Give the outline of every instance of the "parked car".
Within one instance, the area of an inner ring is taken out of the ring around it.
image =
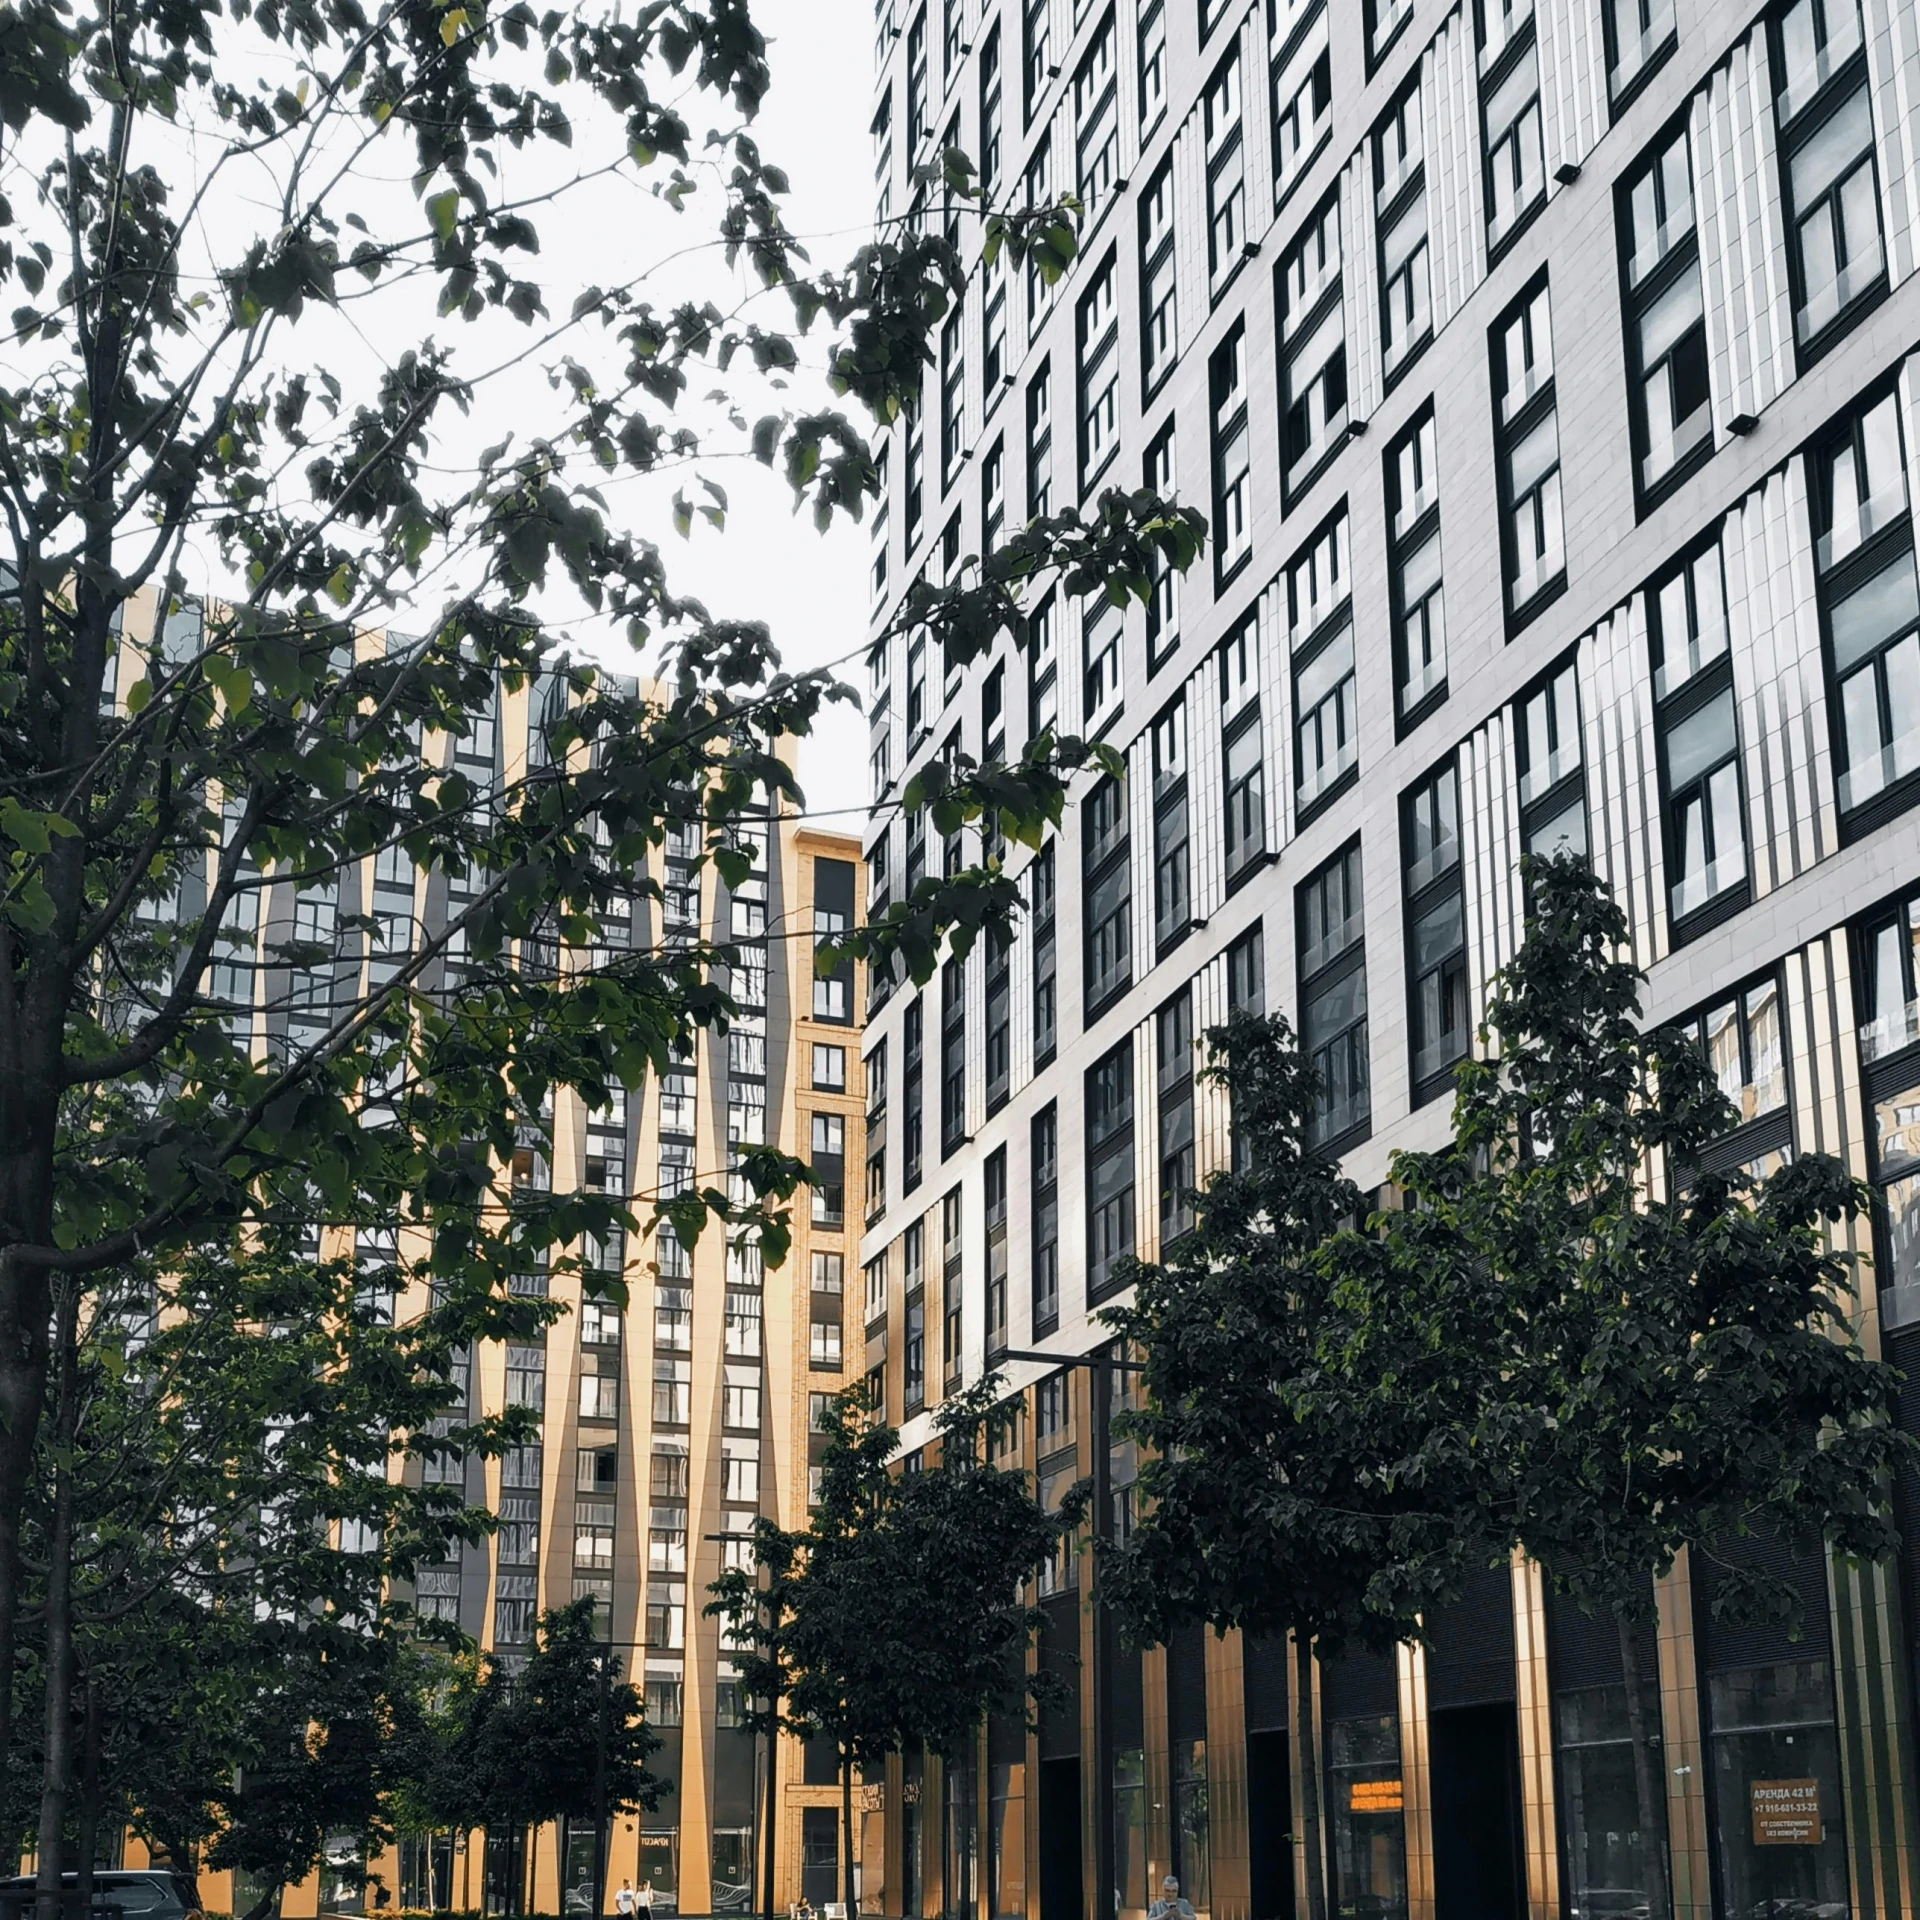
[[[89,1920],[175,1920],[203,1920],[200,1898],[192,1875],[170,1869],[156,1868],[144,1870],[101,1870],[95,1872]],[[0,1920],[33,1920],[37,1884],[30,1876],[0,1880]],[[63,1916],[78,1915],[78,1875],[63,1875]]]

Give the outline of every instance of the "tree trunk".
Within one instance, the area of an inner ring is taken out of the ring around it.
[[[776,1816],[778,1796],[777,1771],[777,1721],[778,1705],[776,1700],[770,1703],[767,1739],[767,1773],[765,1785],[764,1882],[764,1920],[775,1920],[776,1864]]]
[[[1307,1635],[1298,1631],[1293,1635],[1296,1679],[1295,1726],[1302,1814],[1301,1844],[1304,1851],[1308,1920],[1327,1920],[1327,1899],[1323,1856],[1319,1758],[1314,1733],[1313,1688],[1313,1643]]]
[[[100,1775],[101,1717],[101,1690],[90,1672],[83,1686],[83,1738],[78,1818],[76,1824],[77,1907],[83,1916],[91,1913],[102,1798]]]
[[[1632,1745],[1636,1807],[1651,1920],[1668,1920],[1670,1906],[1666,1854],[1666,1821],[1664,1765],[1656,1764],[1654,1745],[1659,1736],[1660,1714],[1657,1693],[1650,1704],[1645,1696],[1648,1677],[1643,1670],[1634,1622],[1626,1611],[1615,1612],[1626,1697],[1629,1733]]]
[[[69,1280],[62,1283],[59,1310],[59,1361],[56,1408],[53,1515],[49,1538],[45,1622],[45,1730],[37,1853],[37,1920],[59,1920],[65,1852],[65,1833],[73,1770],[73,1696],[75,1659],[72,1628],[73,1481],[71,1459],[78,1399],[75,1354],[77,1284]]]
[[[247,1912],[242,1920],[270,1920],[281,1892],[281,1884],[277,1879],[269,1882],[263,1894]]]
[[[0,1250],[0,1756],[12,1751],[22,1515],[32,1478],[37,1438],[47,1387],[50,1298],[45,1276],[38,1270],[24,1268]],[[0,1194],[0,1205],[12,1201],[12,1194]],[[31,1231],[31,1217],[21,1223]]]
[[[852,1798],[852,1758],[850,1752],[843,1748],[841,1756],[842,1814],[842,1852],[841,1899],[850,1920],[854,1912],[854,1852]]]

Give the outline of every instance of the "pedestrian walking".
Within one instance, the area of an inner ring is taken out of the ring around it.
[[[616,1911],[622,1920],[632,1920],[635,1911],[636,1899],[630,1880],[624,1879],[615,1896]]]

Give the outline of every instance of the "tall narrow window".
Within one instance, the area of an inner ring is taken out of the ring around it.
[[[1056,290],[1041,273],[1037,255],[1029,254],[1025,279],[1028,344],[1037,338],[1042,320],[1051,308]],[[1025,206],[1037,208],[1049,204],[1052,198],[1050,138],[1042,138],[1029,159],[1024,180]]]
[[[1117,451],[1120,361],[1117,299],[1117,258],[1110,251],[1078,303],[1077,320],[1079,447],[1079,490],[1083,500]]]
[[[990,554],[998,544],[1004,528],[1006,514],[1004,441],[996,439],[981,464],[981,497],[982,555]]]
[[[1157,553],[1151,561],[1152,585],[1146,608],[1147,669],[1150,676],[1176,651],[1179,635],[1180,576],[1165,553]],[[1170,419],[1146,451],[1143,483],[1163,501],[1173,498],[1176,481],[1174,424]]]
[[[1657,700],[1656,721],[1662,782],[1670,923],[1676,940],[1685,939],[1748,902],[1743,800],[1721,554],[1717,541],[1689,557],[1651,592],[1650,642]]]
[[[1028,621],[1029,718],[1029,738],[1037,738],[1054,727],[1058,713],[1056,628],[1058,609],[1052,594],[1041,599]]]
[[[1369,63],[1377,63],[1413,16],[1415,0],[1367,0],[1366,26]]]
[[[903,1075],[902,1116],[903,1191],[910,1193],[919,1186],[923,1172],[924,995],[916,995],[905,1010],[902,1032]]]
[[[1302,819],[1326,803],[1354,773],[1357,765],[1357,704],[1346,507],[1344,503],[1286,568],[1294,701],[1296,809]]]
[[[1273,125],[1272,143],[1273,195],[1276,207],[1302,177],[1330,138],[1332,95],[1328,15],[1325,8],[1314,7],[1305,31],[1301,31],[1301,0],[1270,0],[1270,66]]]
[[[966,1130],[966,1073],[965,962],[950,959],[941,970],[941,1158],[950,1157],[964,1141]]]
[[[893,140],[892,95],[890,90],[884,97],[871,127],[875,150],[875,226],[884,231],[891,217],[893,177]]]
[[[1010,1093],[1011,1050],[1011,941],[990,933],[986,948],[985,997],[985,1070],[987,1111],[991,1114],[1004,1104]]]
[[[1185,988],[1156,1015],[1160,1179],[1159,1222],[1162,1251],[1193,1225],[1193,1191],[1196,1185],[1194,1103],[1194,1065],[1193,1004],[1191,988]]]
[[[917,410],[908,417],[905,430],[903,509],[906,551],[910,555],[917,544],[924,526],[924,427]]]
[[[931,128],[928,31],[925,7],[917,11],[910,24],[907,41],[907,83],[908,119],[907,136],[910,156],[915,153]]]
[[[963,1360],[964,1310],[963,1287],[963,1222],[961,1189],[955,1188],[943,1197],[941,1206],[942,1224],[942,1245],[943,1373],[948,1391],[958,1386]]]
[[[1219,649],[1225,797],[1224,841],[1226,882],[1231,889],[1258,865],[1266,852],[1265,820],[1264,747],[1258,680],[1259,637],[1257,613],[1250,612]]]
[[[1588,850],[1584,768],[1576,670],[1571,662],[1554,668],[1518,701],[1515,732],[1519,779],[1521,829],[1523,850],[1541,856],[1570,853],[1584,858]]]
[[[1089,734],[1097,733],[1118,709],[1121,689],[1121,642],[1125,623],[1121,609],[1102,596],[1087,605],[1083,617],[1083,724]]]
[[[1051,1102],[1034,1117],[1031,1128],[1032,1292],[1033,1335],[1039,1337],[1056,1330],[1059,1313],[1059,1247],[1057,1109]]]
[[[986,1352],[990,1364],[1008,1346],[1008,1151],[1003,1145],[988,1156],[983,1167],[986,1255]]]
[[[1450,1085],[1452,1067],[1468,1050],[1470,1027],[1467,982],[1464,908],[1461,875],[1457,770],[1452,758],[1403,797],[1401,827],[1407,950],[1408,1008],[1413,1099],[1417,1105]]]
[[[1765,1176],[1791,1156],[1792,1143],[1782,991],[1778,973],[1770,972],[1680,1023],[1696,1037],[1716,1083],[1734,1110],[1728,1133],[1703,1156],[1703,1163],[1718,1168],[1736,1167]]]
[[[1143,387],[1150,397],[1176,362],[1179,346],[1176,264],[1174,246],[1174,187],[1171,155],[1156,172],[1140,197],[1138,210],[1141,268]]]
[[[957,302],[942,326],[940,348],[940,452],[943,487],[951,485],[964,448],[965,418],[965,361],[963,337],[963,308]]]
[[[1153,785],[1154,865],[1154,914],[1156,951],[1162,953],[1189,931],[1191,925],[1190,856],[1185,704],[1184,695],[1167,708],[1152,724],[1150,743]]]
[[[1859,0],[1795,0],[1776,18],[1776,110],[1791,237],[1789,259],[1796,309],[1795,333],[1804,360],[1818,354],[1885,290],[1886,270],[1874,152],[1874,131]]]
[[[1025,116],[1030,120],[1052,74],[1051,25],[1051,0],[1023,0],[1023,87]]]
[[[1087,1293],[1090,1304],[1100,1299],[1116,1284],[1118,1263],[1135,1252],[1133,1082],[1132,1042],[1124,1040],[1087,1072],[1085,1085],[1088,1230]]]
[[[1897,394],[1885,393],[1821,438],[1810,452],[1817,577],[1831,684],[1829,705],[1838,775],[1838,798],[1844,832],[1859,832],[1912,802],[1920,790],[1920,604]]]
[[[1213,354],[1209,363],[1214,513],[1212,528],[1217,586],[1224,586],[1250,556],[1250,453],[1245,366],[1245,321],[1237,320]]]
[[[1365,1136],[1371,1120],[1364,926],[1360,846],[1356,840],[1325,864],[1297,892],[1297,916],[1302,1045],[1319,1084],[1308,1137],[1315,1146],[1333,1151]]]
[[[1381,312],[1383,363],[1390,378],[1432,334],[1428,220],[1424,168],[1424,142],[1418,79],[1400,96],[1374,135],[1376,222],[1380,255]]]
[[[1283,490],[1290,498],[1305,486],[1341,439],[1346,429],[1348,390],[1343,300],[1340,207],[1337,195],[1328,200],[1282,257],[1279,271],[1281,352],[1281,462]]]
[[[1712,432],[1705,315],[1688,134],[1682,128],[1620,189],[1619,208],[1628,239],[1626,305],[1637,480],[1643,505],[1659,497],[1711,452]]]
[[[1509,617],[1531,615],[1565,584],[1565,563],[1554,360],[1547,285],[1542,280],[1494,327],[1493,346],[1496,428],[1503,510],[1503,556]]]
[[[1089,1021],[1131,981],[1130,918],[1131,911],[1130,856],[1125,793],[1119,782],[1109,776],[1096,785],[1082,805],[1086,1016]]]
[[[1237,265],[1246,236],[1245,167],[1239,58],[1237,51],[1227,57],[1204,90],[1203,111],[1210,278],[1216,293]]]
[[[1157,124],[1167,105],[1168,91],[1168,56],[1166,30],[1166,0],[1144,0],[1139,12],[1139,117],[1142,137]]]
[[[1447,667],[1435,421],[1430,403],[1388,451],[1385,470],[1390,594],[1393,624],[1396,715],[1403,732],[1447,697]]]
[[[1052,511],[1052,451],[1049,364],[1044,360],[1028,385],[1026,397],[1027,502],[1029,519],[1050,515]]]
[[[1115,18],[1110,11],[1095,33],[1074,75],[1073,98],[1078,192],[1086,219],[1091,220],[1116,182],[1118,159],[1118,109]]]
[[[981,193],[990,202],[1000,183],[1003,140],[1003,104],[1001,58],[1001,28],[996,19],[985,35],[978,70],[980,109],[979,165]]]
[[[1032,917],[1034,952],[1033,1005],[1033,1032],[1036,1069],[1052,1060],[1057,1040],[1057,978],[1055,841],[1049,840],[1040,850],[1030,869],[1029,909]]]
[[[1545,198],[1545,172],[1537,43],[1532,0],[1478,0],[1480,19],[1480,84],[1486,183],[1489,250],[1503,248]]]

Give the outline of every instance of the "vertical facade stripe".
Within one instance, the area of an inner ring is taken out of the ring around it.
[[[1560,189],[1552,171],[1562,164],[1580,166],[1607,124],[1604,33],[1598,0],[1540,0],[1536,14],[1541,72],[1541,92],[1549,196]]]
[[[1889,283],[1897,287],[1914,271],[1920,243],[1920,13],[1906,0],[1865,0],[1868,65],[1887,241]]]
[[[1483,186],[1477,77],[1472,23],[1465,9],[1457,7],[1423,57],[1421,91],[1432,268],[1432,301],[1435,332],[1441,331],[1479,285],[1486,272],[1485,202]]]

